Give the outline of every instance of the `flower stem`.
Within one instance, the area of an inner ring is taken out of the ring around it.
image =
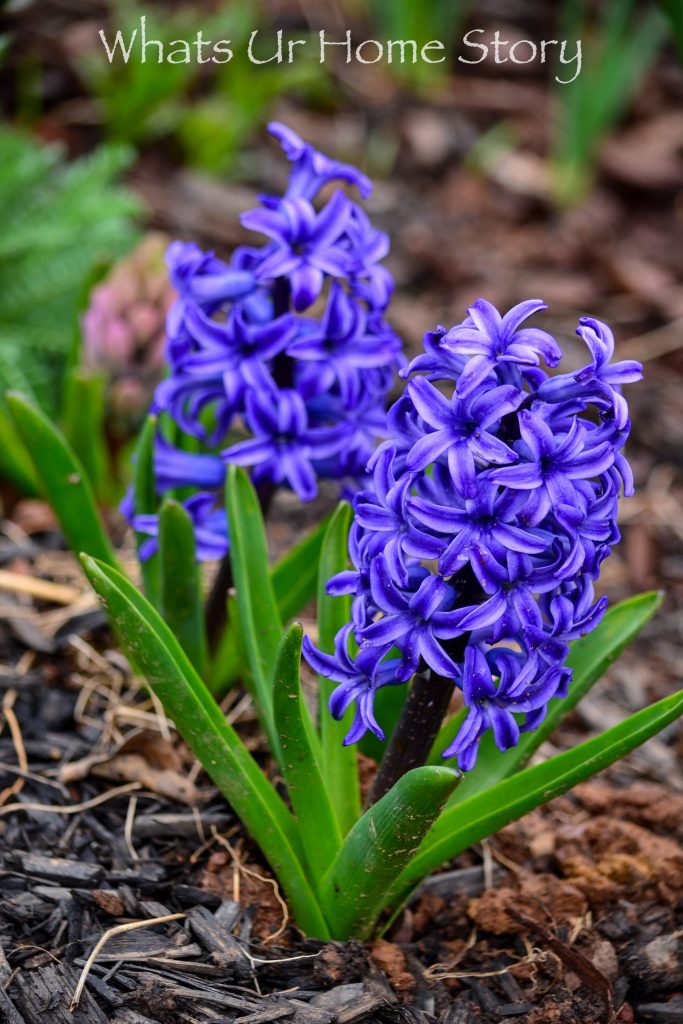
[[[425,763],[438,732],[454,692],[453,680],[442,677],[427,669],[423,674],[416,675],[411,686],[402,712],[380,765],[365,806],[371,806],[387,793],[406,772]]]

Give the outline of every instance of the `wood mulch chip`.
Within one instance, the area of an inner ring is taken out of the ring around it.
[[[279,1021],[309,1024],[488,1024],[508,1020],[539,1024],[626,1024],[680,1020],[683,985],[683,788],[678,767],[663,787],[651,757],[632,760],[511,826],[426,881],[389,934],[370,945],[305,940],[291,923],[260,855],[119,654],[109,648],[110,635],[100,619],[72,631],[69,606],[54,606],[61,592],[5,581],[36,632],[54,641],[50,653],[35,649],[7,620],[0,625],[0,987],[0,1020],[9,1024],[205,1024],[267,1024]],[[74,588],[73,605],[80,608],[87,593],[75,567],[56,550],[52,534],[38,531],[9,564],[11,572]],[[258,757],[262,756],[258,731],[250,706],[236,694],[225,706]],[[592,721],[574,714],[560,736],[562,743],[582,738]],[[618,672],[602,699],[615,715],[622,697]],[[669,738],[659,744],[677,763]],[[637,656],[630,667],[639,679]]]

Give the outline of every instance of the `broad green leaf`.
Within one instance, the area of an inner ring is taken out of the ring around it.
[[[315,597],[318,574],[318,564],[323,537],[329,522],[328,516],[274,565],[271,571],[271,580],[281,620],[284,624],[298,614]],[[211,692],[219,696],[225,693],[239,677],[241,668],[233,629],[234,617],[229,614],[227,620],[228,624],[223,632],[213,657],[207,680]]]
[[[670,23],[678,49],[680,59],[683,60],[683,7],[679,0],[659,0],[660,6],[669,19]]]
[[[167,499],[162,506],[159,523],[159,549],[161,604],[163,617],[199,674],[203,676],[206,668],[207,648],[201,591],[200,571],[196,556],[196,548],[193,523],[183,506],[174,500]]]
[[[116,557],[96,507],[92,488],[82,465],[62,434],[49,420],[44,413],[19,394],[10,392],[5,398],[15,426],[31,459],[41,488],[56,515],[69,546],[76,552],[83,551],[109,565],[116,565]]]
[[[223,697],[227,692],[239,679],[242,669],[234,627],[238,619],[236,607],[233,613],[229,611],[228,616],[228,626],[223,630],[217,647],[211,659],[206,678],[207,684],[212,694],[219,698]],[[228,607],[230,607],[230,597],[228,597]]]
[[[234,730],[194,669],[171,630],[152,606],[127,579],[114,570],[82,555],[83,566],[91,583],[101,600],[126,654],[140,669],[180,733],[257,842],[281,881],[299,926],[311,935],[326,938],[329,932],[301,861],[301,850],[294,819]]]
[[[139,436],[133,457],[133,500],[134,510],[137,515],[157,513],[159,504],[156,488],[154,465],[154,450],[157,425],[157,416],[149,415]],[[157,609],[160,605],[160,569],[158,552],[151,557],[140,561],[140,568],[144,592],[147,597]],[[136,541],[138,552],[143,542],[149,538],[145,534],[136,533]]]
[[[92,374],[76,366],[68,373],[65,381],[63,421],[64,434],[85,469],[98,500],[106,502],[111,498],[113,477],[105,437],[105,379],[102,375]]]
[[[368,809],[348,834],[337,857],[323,880],[321,891],[323,907],[335,939],[342,940],[350,938],[367,939],[371,934],[379,916],[386,905],[387,892],[399,877],[437,817],[461,777],[458,773],[446,767],[420,767],[407,772],[382,799]]]
[[[272,681],[282,629],[282,625],[270,573],[265,528],[258,497],[246,473],[238,467],[229,464],[226,482],[226,504],[230,542],[230,557],[235,585],[241,635],[240,640],[244,648],[259,716],[273,753],[279,760],[279,742],[273,720]]]
[[[634,639],[661,605],[663,595],[656,592],[647,592],[622,602],[607,610],[600,624],[590,633],[572,643],[567,663],[573,670],[573,677],[567,697],[550,701],[546,718],[536,730],[522,735],[517,746],[503,753],[497,748],[490,732],[483,737],[475,769],[468,774],[459,790],[454,795],[452,803],[460,803],[477,793],[481,792],[522,768],[545,740],[552,734],[564,717],[572,711],[618,656]]]
[[[299,623],[294,623],[284,635],[280,645],[274,679],[274,711],[275,725],[280,738],[282,754],[282,769],[288,792],[297,821],[305,858],[312,875],[314,885],[322,878],[341,847],[341,835],[336,815],[320,767],[320,743],[312,725],[300,684],[300,665],[303,630]]]
[[[37,498],[40,494],[40,490],[32,462],[16,429],[10,418],[4,402],[0,395],[0,480],[10,481],[24,496]]]
[[[389,899],[394,907],[401,906],[412,890],[425,876],[466,849],[537,807],[546,803],[620,759],[678,718],[683,712],[683,692],[679,692],[631,716],[616,726],[541,764],[528,768],[455,806],[449,807],[435,823],[416,855],[404,871]]]
[[[298,614],[311,601],[315,598],[318,575],[318,565],[324,536],[329,524],[329,517],[325,517],[316,527],[274,565],[271,575],[273,587],[282,622],[286,622]]]
[[[337,684],[324,677],[319,676],[319,705],[321,745],[323,760],[323,773],[330,791],[342,833],[346,834],[357,820],[360,813],[360,795],[356,752],[352,746],[345,747],[342,742],[351,725],[353,714],[351,708],[341,721],[333,720],[328,708],[329,698]],[[317,605],[318,628],[318,645],[325,653],[334,653],[334,636],[351,618],[351,596],[332,597],[326,593],[327,582],[333,575],[348,568],[348,534],[351,518],[351,507],[346,503],[341,503],[332,516],[322,544],[319,566]]]

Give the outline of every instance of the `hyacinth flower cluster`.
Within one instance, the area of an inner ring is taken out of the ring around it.
[[[641,378],[642,366],[634,361],[612,362],[615,341],[609,327],[594,318],[581,317],[577,331],[591,358],[579,372],[549,374],[542,366],[558,368],[563,354],[552,335],[526,323],[531,315],[547,307],[540,300],[523,301],[503,316],[483,298],[472,304],[464,321],[448,330],[440,327],[425,336],[424,351],[403,372],[410,383],[388,413],[388,438],[370,459],[372,486],[356,494],[349,549],[354,568],[330,580],[329,594],[353,594],[352,621],[338,633],[335,655],[323,654],[307,639],[304,652],[313,668],[337,683],[329,708],[338,719],[355,703],[355,715],[346,743],[356,742],[368,729],[384,739],[372,705],[380,687],[409,681],[415,673],[430,673],[452,682],[462,694],[466,715],[455,739],[442,753],[466,771],[475,767],[481,737],[490,729],[500,751],[517,745],[521,732],[537,728],[552,699],[566,695],[572,674],[566,663],[570,641],[593,630],[605,612],[606,598],[595,599],[594,586],[603,560],[620,537],[616,520],[619,495],[632,493],[632,474],[622,451],[631,426],[621,386]],[[355,656],[348,647],[352,637],[358,646]]]
[[[279,485],[291,488],[305,502],[315,497],[319,478],[337,479],[342,487],[356,490],[379,438],[386,433],[386,397],[402,362],[400,341],[384,317],[392,293],[392,279],[381,262],[389,249],[388,236],[374,227],[360,205],[332,183],[342,182],[367,197],[373,186],[358,169],[325,157],[282,124],[272,123],[269,131],[278,139],[290,164],[289,182],[283,197],[261,196],[260,207],[242,215],[242,226],[267,238],[263,245],[238,247],[227,262],[191,243],[174,242],[166,252],[170,278],[178,296],[167,317],[166,355],[171,373],[156,389],[153,410],[168,417],[191,442],[185,449],[158,433],[155,457],[156,484],[159,495],[176,488],[190,488],[196,493],[184,504],[195,526],[198,558],[211,560],[226,553],[228,542],[224,516],[218,511],[227,462],[250,468],[252,481],[263,496]],[[130,496],[124,503],[124,511],[137,531],[150,536],[140,555],[149,558],[157,547],[158,518],[154,515],[134,515]],[[324,189],[324,203],[316,203]]]

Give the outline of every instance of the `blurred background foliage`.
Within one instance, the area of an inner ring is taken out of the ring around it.
[[[125,395],[137,393],[129,378],[139,375],[145,396],[158,373],[158,329],[149,332],[150,357],[145,356],[143,300],[124,283],[132,274],[115,266],[147,230],[156,229],[228,248],[241,240],[236,213],[256,187],[273,181],[272,153],[263,142],[265,123],[275,115],[321,137],[312,139],[389,182],[376,212],[392,227],[391,182],[414,174],[420,190],[436,191],[452,164],[544,208],[546,220],[589,205],[603,170],[602,155],[630,118],[644,81],[659,61],[683,50],[683,4],[675,0],[566,0],[550,5],[538,0],[405,0],[265,2],[126,0],[13,0],[5,5],[0,50],[0,85],[3,119],[0,125],[0,388],[20,388],[61,420],[100,480],[120,474],[116,454],[140,423],[137,412],[121,417],[121,353],[134,350]],[[583,71],[570,86],[555,83],[558,64],[496,65],[490,57],[476,68],[457,62],[463,34],[471,27],[485,27],[484,40],[498,28],[506,39],[582,38]],[[147,37],[168,46],[176,39],[228,39],[235,56],[227,64],[108,60],[98,32],[130,34],[145,16]],[[349,27],[354,39],[443,40],[448,57],[444,64],[345,64],[341,52],[320,65],[315,37],[321,28],[339,40]],[[244,55],[252,30],[261,28],[266,54],[279,28],[286,38],[309,39],[292,65],[251,64]],[[0,404],[0,473],[29,490],[28,470],[10,444]],[[96,452],[84,450],[88,435],[102,434]],[[521,109],[532,88],[542,107]],[[157,260],[158,285],[164,286],[164,266]],[[92,290],[109,274],[105,290]],[[418,273],[410,286],[423,285]]]

